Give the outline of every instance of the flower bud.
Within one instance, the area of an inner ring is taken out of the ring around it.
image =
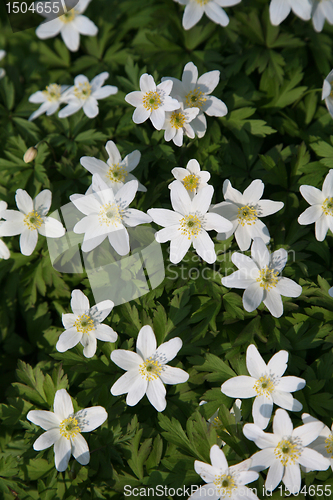
[[[26,152],[23,157],[23,159],[25,163],[29,163],[33,161],[36,157],[38,152],[37,148],[33,146],[34,147],[30,147]]]

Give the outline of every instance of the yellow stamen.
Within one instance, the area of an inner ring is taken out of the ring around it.
[[[259,285],[265,289],[265,290],[269,290],[277,285],[278,281],[278,276],[279,272],[269,268],[268,266],[264,267],[266,268],[260,269],[258,278],[255,280],[261,284]]]
[[[122,217],[122,215],[120,214],[118,205],[109,203],[104,205],[103,205],[100,210],[99,219],[100,225],[106,224],[108,227],[110,224],[115,225],[121,223]]]
[[[110,166],[108,171],[106,175],[111,181],[116,182],[124,182],[128,174],[126,168],[122,166],[119,166],[119,162],[118,164],[113,164]]]
[[[238,208],[238,223],[245,227],[245,223],[249,225],[254,224],[257,219],[257,211],[254,207],[248,206],[244,206],[240,208]]]
[[[329,215],[333,216],[333,198],[331,197],[327,197],[329,198],[326,198],[322,206],[322,209],[325,215]]]
[[[258,379],[254,385],[254,388],[258,395],[260,396],[265,395],[263,396],[269,397],[272,392],[273,392],[275,388],[275,384],[273,379],[267,375],[263,375]]]
[[[77,331],[83,333],[88,333],[92,330],[94,329],[94,321],[89,315],[85,314],[83,314],[75,321],[74,326],[75,328],[76,326]]]
[[[74,417],[69,417],[65,419],[60,423],[60,434],[66,438],[69,439],[74,436],[81,432],[77,419]]]
[[[31,230],[35,230],[39,228],[42,225],[43,221],[42,217],[35,211],[33,209],[33,211],[27,214],[24,219],[24,224]]]
[[[59,17],[59,18],[62,22],[66,24],[73,21],[76,15],[75,10],[73,9],[68,12]]]
[[[331,435],[327,437],[325,441],[325,447],[328,454],[333,458],[333,434],[329,434]]]
[[[139,371],[142,377],[143,378],[149,381],[151,381],[158,378],[163,368],[159,361],[153,358],[154,357],[148,357],[139,367]]]
[[[182,128],[186,120],[186,118],[184,114],[180,111],[173,111],[170,117],[170,122],[171,126],[177,129],[178,129]]]
[[[74,94],[77,98],[82,99],[86,99],[90,96],[92,87],[91,86],[88,81],[83,83],[80,83],[74,87]]]
[[[156,110],[162,103],[162,101],[161,97],[157,91],[150,91],[145,94],[143,98],[143,106],[147,109],[151,110]]]
[[[184,217],[180,220],[180,225],[179,229],[182,233],[183,235],[187,235],[189,240],[193,236],[195,237],[200,233],[202,224],[200,219],[195,215],[191,214]]]
[[[281,463],[285,466],[289,464],[293,464],[297,461],[300,456],[302,451],[302,446],[299,438],[288,437],[290,438],[284,438],[279,442],[274,451],[276,458],[279,459]]]
[[[215,476],[214,485],[216,486],[218,493],[224,496],[227,495],[230,497],[233,495],[233,491],[237,486],[235,480],[232,475],[233,474],[228,473],[230,474],[224,474]]]
[[[45,87],[47,89],[41,92],[47,97],[47,100],[51,102],[59,99],[61,95],[61,86],[57,84],[51,84]]]
[[[195,89],[191,91],[185,96],[186,102],[187,107],[197,107],[201,108],[204,102],[208,101],[207,100],[204,93],[201,91],[199,87],[196,87]],[[202,2],[197,2],[202,5],[205,4],[201,1]],[[207,3],[208,0],[204,3]]]
[[[189,174],[182,181],[185,187],[188,191],[196,191],[194,190],[198,187],[200,180],[198,176],[194,174]]]

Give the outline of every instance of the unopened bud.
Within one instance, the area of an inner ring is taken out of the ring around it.
[[[24,155],[23,159],[25,163],[29,163],[33,161],[36,157],[38,152],[37,148],[33,146],[28,149]]]

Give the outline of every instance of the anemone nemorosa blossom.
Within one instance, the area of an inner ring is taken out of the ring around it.
[[[325,20],[327,20],[329,24],[333,24],[333,0],[312,0],[313,4],[312,11],[312,20],[315,31],[321,32],[324,26]]]
[[[212,21],[224,27],[229,24],[229,18],[228,16],[222,7],[228,7],[233,6],[241,2],[241,0],[174,0],[178,3],[185,6],[182,23],[185,30],[188,30],[198,23],[204,14]]]
[[[36,92],[32,94],[29,98],[29,102],[41,104],[39,108],[29,116],[29,121],[35,120],[39,116],[44,113],[49,116],[56,112],[61,104],[65,103],[64,96],[65,91],[68,89],[69,85],[59,85],[54,83],[47,86],[45,90]]]
[[[275,26],[279,25],[283,21],[284,21],[291,11],[292,10],[295,15],[299,17],[303,20],[308,20],[311,18],[311,14],[312,6],[309,0],[271,0],[269,10],[271,23]]]
[[[290,376],[282,377],[287,368],[287,363],[289,355],[287,351],[282,350],[275,354],[266,365],[263,359],[255,346],[252,344],[248,346],[246,354],[246,365],[250,376],[241,376],[233,377],[222,384],[221,390],[226,396],[237,398],[250,398],[255,397],[252,409],[252,413],[255,424],[264,429],[268,424],[272,413],[273,403],[281,407],[291,411],[302,411],[302,404],[291,395],[292,392],[302,389],[305,385],[305,380],[294,376]]]
[[[210,178],[210,173],[207,171],[201,171],[200,166],[197,160],[193,159],[188,161],[186,168],[178,167],[173,168],[171,172],[177,181],[182,182],[188,193],[191,199],[204,187],[208,185],[208,182]],[[173,182],[169,184],[169,188],[171,189],[175,182],[174,180]]]

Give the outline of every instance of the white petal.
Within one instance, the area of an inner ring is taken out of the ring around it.
[[[217,445],[213,445],[211,448],[210,453],[210,457],[213,468],[214,467],[224,471],[228,469],[228,464],[224,453]]]
[[[269,433],[265,433],[258,425],[254,424],[245,424],[243,428],[243,432],[247,439],[254,441],[256,445],[260,448],[275,448],[278,443],[280,438],[273,434]]]
[[[271,465],[270,467],[266,478],[265,487],[268,491],[271,491],[275,489],[278,485],[282,479],[284,471],[284,467],[280,461],[279,460],[275,460]]]
[[[60,419],[52,412],[43,410],[32,410],[28,412],[27,417],[28,420],[41,427],[45,430],[49,430],[54,428],[58,428],[60,423]]]
[[[314,441],[318,436],[324,427],[323,423],[319,421],[315,422],[313,422],[302,425],[294,429],[293,434],[293,436],[299,437],[302,441],[303,446],[306,446]]]
[[[302,410],[302,406],[301,404],[298,400],[294,399],[290,392],[287,392],[276,389],[272,394],[273,400],[276,405],[290,411],[300,411]]]
[[[282,377],[287,367],[288,357],[289,356],[288,352],[284,350],[280,350],[280,351],[273,355],[273,356],[269,361],[267,365],[267,367],[268,371],[272,373],[276,376],[278,377]]]
[[[54,402],[54,412],[59,419],[63,420],[67,418],[74,413],[74,410],[72,402],[70,397],[66,389],[61,389],[56,392]]]
[[[133,91],[125,96],[125,101],[132,105],[132,106],[139,107],[139,106],[143,107],[143,93],[139,91]]]
[[[205,14],[214,22],[224,27],[228,25],[229,23],[229,18],[225,11],[219,6],[214,2],[208,2],[204,7]]]
[[[99,406],[94,406],[96,407],[91,407],[83,409],[79,411],[75,414],[75,417],[78,421],[81,431],[82,432],[90,432],[94,430],[98,427],[102,425],[106,419],[107,419],[108,415],[106,411],[103,407]]]
[[[287,297],[297,297],[301,295],[302,291],[302,287],[289,278],[283,278],[280,278],[276,286],[276,291],[280,294]]]
[[[136,193],[138,189],[138,181],[134,180],[128,182],[121,187],[118,191],[115,196],[116,200],[122,208],[127,206],[132,202],[135,197]]]
[[[127,405],[131,406],[135,406],[142,398],[146,393],[147,391],[148,383],[146,379],[145,379],[140,375],[139,375],[132,384],[129,390],[127,395],[126,400]]]
[[[58,238],[62,237],[65,233],[65,229],[60,221],[57,220],[51,217],[46,217],[43,224],[38,228],[38,232],[42,235],[49,238]]]
[[[301,378],[293,376],[286,376],[281,378],[277,386],[276,387],[279,391],[294,392],[300,390],[304,388],[306,384],[305,380]]]
[[[304,199],[311,205],[317,204],[321,204],[324,202],[325,198],[324,194],[319,189],[312,186],[306,185],[301,185],[300,187],[300,191]]]
[[[255,238],[252,245],[251,250],[251,255],[252,259],[256,262],[261,269],[264,268],[269,265],[270,258],[270,254],[267,248],[267,247],[261,238]]]
[[[118,349],[111,352],[111,359],[116,365],[125,370],[134,370],[134,369],[138,370],[141,363],[143,363],[143,359],[138,353],[121,349]]]
[[[12,210],[7,210],[2,213],[3,218],[8,218],[8,222],[1,222],[0,227],[0,236],[12,236],[20,234],[24,231],[26,227],[23,221],[25,216],[20,212]]]
[[[173,225],[175,225],[179,226],[179,222],[182,217],[179,213],[166,209],[149,209],[147,212],[152,218],[155,223],[161,226],[165,227]]]
[[[15,198],[16,204],[18,208],[22,213],[27,214],[32,211],[33,211],[34,207],[33,206],[33,201],[32,199],[25,190],[19,189],[16,192]]]
[[[206,262],[210,264],[214,263],[217,257],[215,251],[213,242],[208,234],[205,230],[201,230],[199,234],[194,238],[192,242],[194,248],[200,257]]]
[[[139,375],[138,369],[131,369],[121,376],[113,385],[110,390],[112,395],[117,396],[124,394],[129,392],[131,388],[139,377],[141,380],[141,375]]]
[[[82,104],[80,100],[78,99],[73,99],[69,104],[59,111],[58,116],[60,118],[65,118],[75,113],[80,109],[82,108]]]
[[[281,296],[275,289],[271,289],[266,291],[266,296],[263,301],[267,308],[273,316],[278,318],[279,317],[283,314],[283,305],[282,301]]]
[[[124,227],[123,229],[113,231],[108,234],[108,238],[111,245],[114,249],[119,255],[123,256],[128,254],[130,250],[129,240],[129,236],[127,231]]]
[[[160,377],[163,383],[166,384],[174,384],[183,383],[187,381],[189,377],[188,373],[183,370],[179,368],[173,367],[167,366],[169,365],[164,365],[162,372],[160,373]]]
[[[79,433],[71,437],[72,453],[75,459],[82,465],[86,465],[90,462],[90,457],[89,448],[87,443],[83,436]]]
[[[250,344],[247,349],[246,354],[246,363],[247,369],[250,375],[258,380],[263,374],[265,374],[267,370],[266,364],[260,354],[258,350],[254,344]]]
[[[254,384],[256,383],[256,379],[252,377],[246,376],[239,376],[231,378],[222,384],[221,389],[222,393],[230,397],[235,398],[250,398],[256,396],[257,394],[254,388]]]
[[[263,299],[263,289],[260,285],[258,282],[251,284],[245,291],[242,298],[243,302],[244,309],[248,312],[252,312],[253,311],[259,306]]]
[[[121,164],[126,168],[127,172],[131,172],[138,164],[139,163],[141,158],[141,154],[140,151],[136,150],[131,153],[125,157]]]
[[[37,244],[38,238],[38,231],[36,230],[24,229],[20,237],[20,246],[21,252],[22,254],[27,256],[31,255],[35,248]]]
[[[237,271],[226,277],[222,277],[222,282],[223,286],[230,288],[246,289],[247,288],[254,283],[254,279],[248,275],[247,271],[243,269],[239,271]]]
[[[105,148],[108,154],[109,158],[108,162],[111,164],[117,164],[121,162],[121,156],[118,149],[116,145],[113,141],[112,142],[111,140],[106,143]]]
[[[85,295],[81,290],[76,289],[72,291],[71,298],[71,306],[73,313],[79,316],[88,312],[90,307],[88,298]]]
[[[174,337],[174,338],[162,344],[157,348],[156,353],[161,358],[160,361],[163,364],[165,364],[171,360],[174,359],[177,354],[182,347],[182,340],[178,337]]]
[[[251,468],[257,471],[260,471],[265,469],[275,463],[276,459],[274,452],[274,447],[272,450],[271,443],[267,443],[268,447],[252,455],[251,460],[252,458]],[[278,444],[276,441],[276,445]],[[282,479],[282,475],[281,473],[281,477]]]
[[[271,397],[261,396],[257,396],[254,401],[252,409],[252,413],[255,424],[259,426],[260,428],[265,429],[269,422],[272,412],[273,405],[273,401]]]
[[[97,100],[92,96],[91,96],[84,102],[83,106],[83,110],[87,117],[91,119],[97,116],[99,112],[99,109]]]
[[[328,221],[328,217],[324,214],[316,221],[315,226],[315,232],[316,238],[318,241],[322,241],[325,239],[327,232],[329,228]]]
[[[228,179],[224,181],[223,186],[223,194],[226,202],[227,201],[242,205],[242,207],[245,203],[243,196],[237,189],[233,188],[231,183]]]
[[[183,83],[185,87],[191,87],[191,84],[196,84],[198,79],[198,72],[197,68],[194,64],[193,62],[190,62],[185,65],[182,76],[182,83]]]
[[[215,480],[215,476],[219,474],[219,469],[203,462],[197,461],[197,459],[194,463],[194,468],[197,474],[199,474],[203,480],[207,483],[211,483]]]
[[[322,216],[323,212],[322,205],[313,205],[307,208],[298,218],[298,223],[302,225],[306,225],[311,224],[315,222]]]
[[[127,209],[125,214],[124,215],[123,221],[126,225],[130,227],[134,227],[138,225],[151,222],[152,220],[151,216],[139,210],[135,209]]]
[[[284,207],[284,203],[283,202],[279,202],[268,200],[260,200],[257,205],[260,211],[259,217],[263,217],[274,214],[280,210]]]
[[[152,328],[148,325],[144,325],[139,332],[137,339],[136,346],[136,350],[139,355],[144,359],[146,359],[154,354],[157,346],[156,342],[156,338]]]
[[[214,189],[213,186],[205,186],[195,195],[192,201],[191,211],[195,212],[197,211],[203,214],[205,214],[208,210],[211,203],[211,200],[214,193]],[[180,193],[184,191],[183,190],[179,189]]]
[[[50,209],[52,198],[52,194],[50,190],[46,189],[45,189],[38,194],[34,200],[33,205],[34,203],[34,209],[41,215],[46,215]]]
[[[166,398],[165,400],[166,391],[165,387],[162,382],[160,378],[157,378],[149,381],[146,393],[148,399],[155,409],[160,412],[164,410],[166,406]]]
[[[258,220],[255,220],[253,224],[249,224],[246,226],[249,234],[252,239],[257,238],[258,238],[262,239],[266,246],[270,242],[270,237],[269,232],[266,226],[261,220],[257,219]]]
[[[322,192],[325,198],[333,196],[333,170],[332,168],[326,176],[322,187]]]
[[[52,446],[55,442],[59,440],[61,436],[59,431],[59,427],[49,430],[44,433],[34,442],[33,446],[34,450],[38,451],[43,450]]]
[[[242,254],[238,252],[234,252],[232,255],[231,259],[234,264],[235,264],[237,268],[248,273],[249,277],[253,278],[255,280],[258,276],[259,271],[258,267],[255,263],[249,256]]]
[[[171,240],[170,247],[170,261],[175,264],[177,264],[183,259],[191,245],[191,240],[186,236],[182,234],[176,238]]]
[[[301,455],[297,461],[304,467],[308,467],[314,470],[326,470],[330,465],[330,460],[321,454],[316,451],[309,448],[303,448]]]
[[[142,105],[138,107],[137,107],[134,112],[132,118],[134,123],[139,124],[140,124],[147,120],[150,116],[151,112],[143,106]]]
[[[70,51],[74,52],[78,51],[80,43],[80,35],[79,33],[74,27],[71,23],[70,23],[63,25],[63,26],[61,30],[61,35],[64,42],[67,47]]]
[[[189,30],[190,29],[196,24],[199,22],[204,13],[204,11],[203,7],[196,2],[190,2],[190,3],[186,5],[183,16],[182,23],[185,30]],[[183,77],[183,83],[185,83],[184,80],[184,74]]]
[[[94,336],[95,334],[96,339],[107,342],[114,342],[117,340],[118,336],[117,334],[110,326],[102,324],[99,324],[99,325],[95,327]]]
[[[295,494],[299,492],[301,485],[301,477],[300,468],[298,463],[288,463],[285,467],[285,472],[282,480],[285,485],[289,490]]]
[[[55,466],[58,471],[63,472],[67,469],[68,464],[71,454],[71,444],[70,440],[62,436],[56,441],[54,445],[55,461]]]
[[[78,332],[75,326],[64,331],[60,336],[56,345],[56,349],[60,352],[64,352],[73,347],[79,343],[82,337],[82,332]]]
[[[160,107],[151,112],[150,119],[153,125],[157,130],[161,130],[164,124],[165,120],[165,110]]]
[[[277,271],[280,273],[284,268],[287,262],[288,258],[288,254],[286,250],[282,248],[271,254],[271,266],[274,270],[275,272]]]
[[[252,240],[250,233],[249,233],[247,225],[243,226],[239,224],[236,229],[235,234],[235,238],[238,245],[241,251],[245,251],[249,249],[251,242],[251,238]]]
[[[0,258],[4,259],[6,260],[10,258],[10,253],[8,248],[6,244],[1,240],[0,241]]]
[[[180,234],[180,228],[179,223],[178,225],[170,226],[163,229],[155,233],[155,237],[156,241],[160,243],[164,243],[173,239],[177,238]]]
[[[57,35],[61,30],[63,26],[63,25],[62,21],[58,18],[52,20],[47,22],[43,22],[40,26],[37,27],[36,32],[37,37],[41,39],[45,39],[53,37]]]
[[[146,93],[152,91],[156,91],[156,85],[152,76],[146,73],[144,74],[142,74],[140,78],[140,87],[141,91]]]
[[[256,179],[251,182],[251,184],[244,190],[243,195],[244,201],[246,205],[255,205],[261,198],[263,194],[264,188],[264,184],[260,179]]]
[[[201,89],[205,94],[209,94],[215,89],[219,82],[220,76],[220,71],[218,70],[213,70],[201,75],[197,82]]]
[[[94,36],[97,34],[98,30],[97,26],[88,18],[85,16],[81,15],[77,15],[73,20],[71,24],[80,34],[88,36]]]
[[[83,355],[88,358],[89,358],[93,357],[96,352],[97,346],[97,344],[96,337],[92,335],[86,336],[83,335],[81,339],[81,343],[84,347],[83,351]]]
[[[289,0],[271,0],[270,6],[269,9],[270,14],[270,18],[272,25],[276,26],[280,24],[289,14],[291,9]]]
[[[311,17],[312,4],[307,0],[293,0],[291,4],[292,9],[295,14],[299,17],[304,20],[309,20]]]

